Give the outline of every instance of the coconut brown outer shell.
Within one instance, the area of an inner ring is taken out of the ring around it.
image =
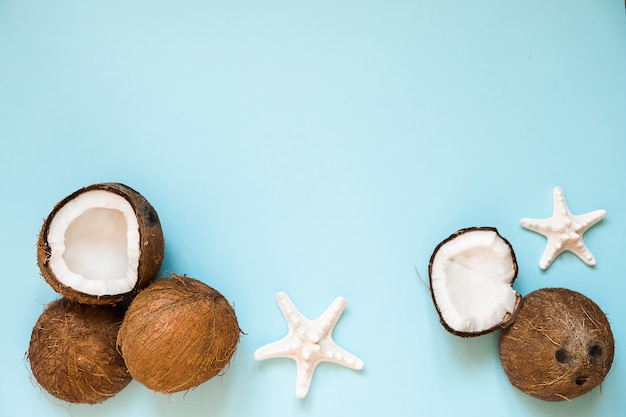
[[[120,330],[117,343],[120,351],[133,378],[152,390],[168,394],[191,389],[199,385],[224,371],[237,347],[241,331],[233,308],[220,292],[196,279],[175,275],[171,278],[158,279],[140,293],[131,303]]]
[[[126,368],[123,360],[116,348],[116,340],[123,313],[120,309],[112,306],[95,306],[85,305],[63,298],[49,304],[36,322],[32,332],[28,353],[28,357],[33,375],[40,386],[55,397],[68,402],[92,404],[99,403],[118,393],[132,380]]]
[[[441,325],[450,333],[460,337],[467,338],[476,337],[491,333],[508,326],[515,320],[521,306],[522,299],[521,295],[516,294],[516,302],[512,313],[506,314],[501,321],[490,328],[477,332],[465,332],[454,329],[446,322],[437,301],[434,291],[431,291],[431,297],[436,310],[439,316]],[[518,267],[514,250],[512,246],[508,240],[501,236],[496,228],[487,226],[473,226],[458,230],[442,241],[436,246],[431,256],[428,267],[429,280],[432,275],[432,264],[440,249],[447,243],[461,235],[469,232],[480,231],[493,231],[509,247],[514,274],[510,283],[512,287],[518,275]]]
[[[570,400],[586,393],[601,383],[611,368],[614,356],[614,339],[609,323],[604,313],[592,300],[577,292],[561,288],[544,288],[528,294],[524,299],[522,307],[515,322],[501,333],[499,345],[501,362],[505,372],[513,385],[529,395],[548,401]]]
[[[44,222],[39,234],[37,248],[37,262],[43,277],[46,281],[55,291],[68,298],[87,304],[115,304],[134,297],[140,289],[144,288],[155,278],[159,271],[163,261],[165,243],[159,218],[157,212],[141,194],[126,185],[118,183],[101,183],[91,185],[78,190],[57,203]],[[140,255],[138,267],[138,278],[134,289],[129,292],[120,294],[98,296],[84,293],[63,284],[59,281],[49,265],[50,250],[47,239],[48,231],[52,220],[58,211],[66,204],[81,194],[93,190],[99,190],[111,192],[120,196],[127,200],[135,212],[139,228],[140,243]]]

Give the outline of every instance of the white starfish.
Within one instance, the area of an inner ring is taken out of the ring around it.
[[[563,191],[560,187],[555,187],[553,194],[553,216],[546,219],[534,219],[524,218],[520,220],[523,227],[543,235],[547,238],[547,245],[538,266],[544,270],[564,251],[572,252],[588,265],[593,266],[596,262],[595,258],[586,246],[583,240],[583,234],[592,226],[604,218],[606,214],[605,210],[597,210],[581,215],[572,215],[568,208]]]
[[[336,298],[323,314],[313,321],[303,316],[288,296],[280,291],[277,295],[277,301],[288,325],[288,333],[284,338],[257,349],[254,354],[254,360],[261,360],[280,357],[292,358],[296,363],[297,367],[296,396],[302,398],[306,397],[316,367],[320,362],[327,361],[358,370],[362,369],[364,365],[360,359],[337,346],[332,338],[332,332],[346,305],[346,300],[342,297]]]

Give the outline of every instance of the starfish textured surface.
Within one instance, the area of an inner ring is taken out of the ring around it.
[[[583,234],[592,226],[604,218],[606,214],[605,210],[597,210],[581,215],[572,215],[568,208],[563,191],[560,187],[555,187],[553,194],[553,216],[546,219],[534,219],[524,218],[520,220],[523,227],[543,235],[547,238],[547,245],[539,264],[541,269],[546,270],[558,256],[565,251],[572,252],[588,265],[593,266],[596,262],[594,256],[586,246],[583,239]]]
[[[257,349],[254,354],[255,361],[281,357],[291,358],[297,363],[296,397],[303,398],[307,395],[316,366],[323,361],[332,362],[350,368],[358,370],[362,369],[364,365],[362,360],[342,349],[332,340],[332,333],[346,305],[346,300],[342,297],[337,297],[321,316],[313,321],[303,316],[288,296],[280,291],[277,295],[277,301],[288,325],[288,333],[284,338]]]

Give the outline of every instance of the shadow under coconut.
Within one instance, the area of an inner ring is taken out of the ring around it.
[[[532,416],[541,417],[580,417],[597,416],[601,415],[598,410],[603,400],[602,399],[600,387],[597,387],[584,395],[575,398],[569,401],[547,402],[530,396],[511,386],[511,390],[514,390],[514,397],[511,399],[512,407],[527,410]],[[504,381],[507,377],[503,374]]]
[[[46,417],[60,416],[83,417],[105,417],[117,415],[124,415],[128,412],[129,404],[133,402],[133,398],[137,395],[133,386],[137,383],[132,382],[114,396],[101,403],[95,404],[77,404],[66,402],[56,398],[41,388],[41,396],[46,398],[54,407],[47,411]]]
[[[454,357],[455,362],[458,362],[459,369],[463,369],[468,373],[472,373],[476,369],[483,369],[489,363],[491,363],[498,358],[498,344],[499,332],[493,333],[471,338],[461,338],[446,332],[445,337],[449,339],[447,342],[449,349],[452,351],[450,357]]]
[[[172,394],[165,394],[152,391],[138,384],[147,393],[142,397],[150,397],[150,411],[147,415],[163,417],[176,417],[183,416],[190,417],[212,415],[216,416],[229,414],[224,411],[228,404],[233,404],[233,397],[239,394],[237,390],[237,379],[234,375],[236,372],[236,366],[235,362],[239,353],[237,351],[231,362],[223,375],[218,375],[194,388],[186,391],[177,392]]]

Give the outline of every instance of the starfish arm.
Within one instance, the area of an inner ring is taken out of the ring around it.
[[[581,234],[604,218],[606,215],[606,210],[601,209],[580,215],[576,215],[572,216],[572,220],[580,226],[579,234]]]
[[[522,218],[520,221],[521,226],[527,229],[543,235],[547,236],[546,230],[550,230],[553,221],[552,219],[540,219],[526,218]]]
[[[318,360],[310,360],[308,361],[297,361],[296,390],[295,388],[297,398],[304,398],[307,394],[314,375],[315,370],[320,361]]]
[[[304,323],[310,321],[302,315],[293,302],[288,296],[285,292],[279,292],[276,297],[278,304],[285,319],[287,323],[290,332]]]
[[[319,325],[323,329],[324,333],[330,335],[338,322],[345,308],[347,303],[344,297],[339,296],[335,299],[322,315],[317,318],[314,322]]]
[[[559,255],[563,252],[563,248],[550,239],[548,239],[548,242],[540,260],[539,265],[542,270],[546,270]]]
[[[356,356],[343,349],[337,345],[331,340],[327,340],[324,347],[324,351],[326,352],[326,357],[322,360],[335,363],[352,369],[359,370],[363,369],[364,365],[363,361]]]
[[[579,244],[569,249],[569,251],[573,253],[589,266],[595,266],[596,262],[595,258],[589,249],[588,249],[581,239]]]
[[[566,216],[570,213],[562,188],[557,186],[553,192],[553,217]]]
[[[281,339],[269,344],[263,346],[257,349],[254,353],[254,360],[263,360],[272,358],[285,357],[294,358],[293,350],[294,350],[291,334]]]

